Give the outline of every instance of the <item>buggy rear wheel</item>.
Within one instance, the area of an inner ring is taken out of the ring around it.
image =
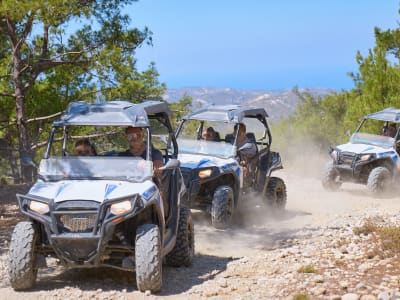
[[[194,254],[195,245],[194,244],[194,227],[191,214],[190,209],[183,206],[180,210],[180,214],[177,234],[176,241],[175,245],[173,249],[166,257],[166,263],[171,266],[178,267],[185,266],[187,267],[191,265]]]
[[[265,201],[268,206],[274,210],[281,211],[283,211],[285,208],[287,200],[287,195],[286,186],[284,182],[281,178],[275,177],[270,177],[268,181],[267,186],[265,192]]]

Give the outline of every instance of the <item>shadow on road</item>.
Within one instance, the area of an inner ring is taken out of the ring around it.
[[[135,273],[122,271],[110,268],[73,269],[65,270],[60,266],[53,265],[45,269],[40,269],[38,279],[35,287],[33,291],[54,290],[69,287],[78,288],[83,291],[102,291],[131,292],[138,291],[136,286]],[[196,255],[194,259],[191,267],[176,268],[163,266],[163,283],[162,292],[156,295],[170,295],[177,294],[188,291],[194,286],[201,284],[206,281],[214,279],[215,276],[227,269],[227,264],[234,259],[230,258],[207,255]]]

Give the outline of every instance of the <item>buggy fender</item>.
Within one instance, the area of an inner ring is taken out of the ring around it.
[[[281,160],[280,154],[276,152],[271,152],[270,157],[270,165],[267,171],[266,176],[269,177],[273,171],[280,170],[278,169],[283,169],[282,163]]]

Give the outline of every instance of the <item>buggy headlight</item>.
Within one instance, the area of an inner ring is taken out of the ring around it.
[[[335,160],[339,159],[338,158],[338,152],[335,150],[334,149],[331,153],[331,157]]]
[[[111,205],[110,208],[110,212],[114,215],[119,215],[127,212],[131,210],[132,208],[132,204],[130,200],[126,200],[124,201],[118,202]]]
[[[366,161],[372,158],[373,156],[373,154],[364,154],[360,156],[360,161]]]
[[[49,208],[48,204],[41,202],[32,200],[29,204],[29,209],[37,213],[41,214],[45,214],[49,212]]]
[[[212,169],[206,169],[199,171],[198,175],[200,178],[204,178],[209,177],[212,173]]]

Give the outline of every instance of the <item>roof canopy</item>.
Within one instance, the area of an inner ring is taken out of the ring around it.
[[[269,117],[264,108],[261,108],[249,106],[245,107],[237,105],[225,105],[223,106],[209,106],[205,108],[198,110],[183,117],[184,120],[196,120],[215,121],[219,121],[233,123],[240,123],[245,117],[254,118],[261,118]]]
[[[391,107],[378,112],[372,113],[364,117],[364,119],[372,119],[391,122],[398,123],[400,123],[400,109],[399,109]]]
[[[161,113],[165,113],[170,116],[172,113],[168,107],[167,103],[160,101],[147,101],[142,103],[136,104],[126,101],[110,101],[102,103],[95,103],[91,104],[81,101],[77,102],[73,102],[69,104],[64,115],[53,123],[53,126],[87,125],[98,126],[122,126],[145,127],[150,126],[148,116],[152,116]]]

